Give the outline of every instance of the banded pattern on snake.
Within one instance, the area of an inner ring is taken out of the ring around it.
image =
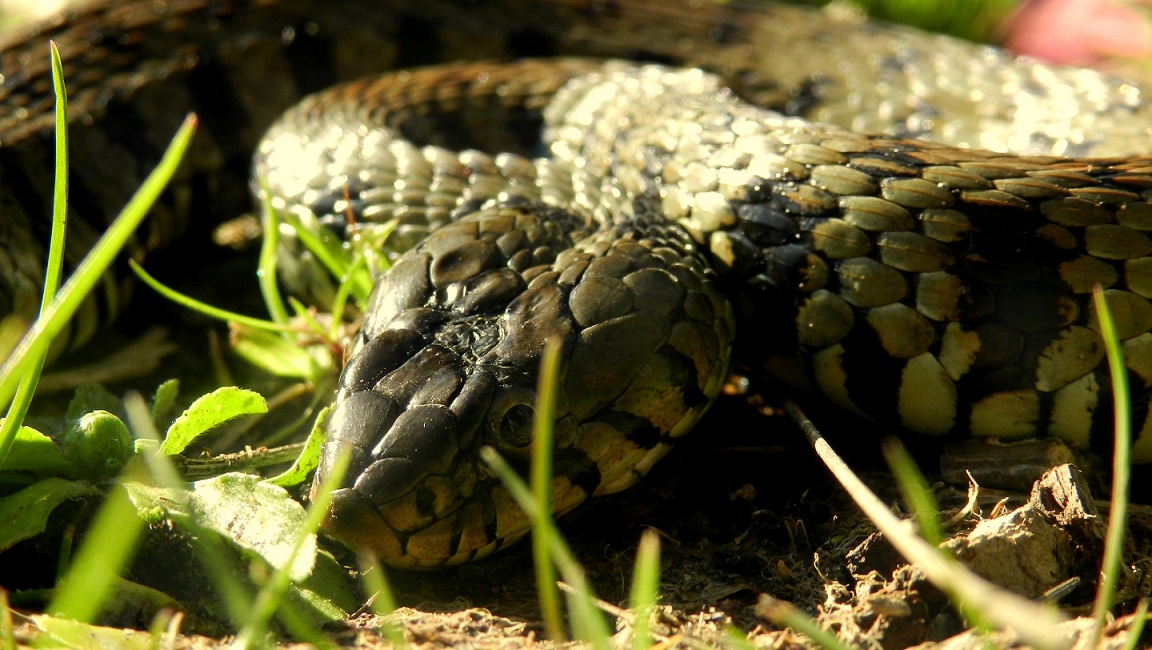
[[[573,60],[433,68],[355,84],[290,112],[262,147],[258,165],[286,209],[338,230],[349,206],[361,220],[405,216],[413,234],[447,221],[380,280],[343,380],[320,474],[340,448],[353,451],[353,470],[330,513],[329,532],[401,566],[430,566],[479,558],[521,535],[528,525],[476,457],[480,444],[523,455],[540,346],[553,333],[566,343],[554,502],[558,511],[634,483],[699,416],[718,391],[737,330],[737,364],[818,390],[840,406],[913,431],[1004,436],[1057,435],[1090,447],[1110,425],[1101,346],[1085,296],[1099,282],[1117,312],[1139,398],[1136,422],[1147,423],[1152,370],[1152,283],[1149,279],[1151,161],[1130,155],[1148,140],[1139,88],[1095,73],[1053,69],[954,41],[875,25],[846,26],[820,14],[782,7],[677,4],[642,0],[600,5],[554,0],[525,9],[517,3],[356,4],[355,16],[316,16],[294,3],[138,3],[98,7],[41,32],[97,46],[72,51],[81,146],[126,163],[78,168],[79,214],[98,226],[185,108],[200,108],[213,137],[193,157],[157,222],[165,228],[202,209],[207,195],[227,209],[241,203],[232,170],[247,157],[253,138],[300,88],[311,89],[317,59],[326,82],[344,70],[483,56],[563,53],[625,55],[704,66],[721,74]],[[7,207],[2,294],[17,315],[37,285],[38,208],[47,194],[35,162],[44,156],[45,74],[30,51],[35,34],[0,51],[0,199]],[[476,137],[475,116],[499,116],[492,137],[529,153],[523,129],[547,103],[548,158],[539,160],[418,148],[401,139],[407,133]],[[868,130],[872,114],[898,114],[892,136],[872,136],[772,113],[739,100],[724,82],[750,101]],[[365,62],[363,44],[385,32],[380,61]],[[877,79],[886,77],[906,94],[876,99]],[[1005,154],[912,140],[913,136],[1006,150]],[[1152,432],[1143,431],[1136,452],[1152,458]],[[408,192],[416,177],[431,179],[431,191]],[[982,84],[979,102],[954,90]],[[159,230],[141,241],[146,251],[166,237]],[[353,169],[328,155],[352,150]],[[223,105],[215,93],[224,79],[232,93]],[[303,56],[303,49],[327,46],[326,57]],[[433,34],[442,47],[411,42]],[[320,151],[315,168],[299,155]]]

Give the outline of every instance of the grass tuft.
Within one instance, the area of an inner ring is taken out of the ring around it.
[[[654,530],[648,529],[642,533],[638,547],[630,594],[630,607],[633,613],[633,650],[640,650],[651,647],[653,642],[650,632],[650,619],[658,600],[660,581],[660,538]]]
[[[1105,543],[1099,581],[1093,609],[1094,628],[1093,645],[1098,644],[1108,615],[1114,602],[1120,576],[1127,518],[1131,464],[1131,408],[1127,378],[1127,371],[1119,338],[1102,287],[1097,284],[1093,289],[1093,302],[1108,361],[1114,402],[1114,434],[1111,497]]]
[[[124,490],[119,488],[109,491],[72,564],[64,578],[58,582],[55,595],[48,609],[51,614],[85,623],[94,621],[117,585],[119,572],[130,558],[145,523],[136,516],[135,507]]]
[[[196,127],[196,116],[189,115],[176,134],[157,167],[151,172],[124,209],[80,263],[54,300],[35,322],[0,368],[0,405],[11,400],[21,379],[31,368],[35,358],[44,355],[52,341],[62,332],[68,321],[123,248],[175,172],[190,143]],[[6,451],[11,443],[11,438],[0,439],[0,451]]]
[[[50,55],[55,103],[55,164],[52,220],[40,312],[42,319],[55,298],[62,278],[68,202],[68,141],[67,96],[62,74],[62,66],[58,49],[54,42],[50,42]],[[2,468],[14,441],[27,413],[47,355],[48,345],[43,350],[29,354],[24,364],[20,369],[20,381],[6,415],[0,425],[0,468]],[[5,397],[0,399],[0,405],[7,401]]]
[[[553,471],[554,428],[557,384],[559,375],[561,344],[557,339],[549,339],[545,345],[541,361],[533,429],[531,456],[530,486],[536,509],[533,524],[532,546],[538,597],[543,621],[548,638],[556,642],[561,642],[566,638],[561,617],[559,593],[550,539],[546,532],[552,509],[551,494]]]

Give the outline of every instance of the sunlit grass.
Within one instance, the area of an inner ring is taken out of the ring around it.
[[[388,618],[397,610],[396,602],[384,568],[375,557],[368,555],[363,555],[358,558],[359,562],[361,580],[369,597],[368,605],[373,613],[380,617],[380,633],[394,648],[407,648],[408,644],[400,625]]]
[[[92,525],[86,528],[78,551],[72,554],[68,536],[62,543],[59,567],[63,568],[46,611],[81,623],[98,619],[114,590],[121,595],[143,591],[119,578],[120,569],[128,563],[145,522],[138,499],[156,490],[163,492],[171,507],[182,508],[189,487],[165,453],[178,453],[217,421],[232,417],[224,400],[209,396],[213,404],[197,412],[195,405],[173,423],[162,439],[155,429],[154,417],[172,400],[176,391],[161,389],[153,410],[138,396],[129,395],[122,404],[136,437],[136,451],[129,458],[127,472],[107,489]],[[118,253],[174,171],[192,136],[195,120],[190,116],[157,167],[53,300],[53,286],[58,282],[66,206],[66,177],[65,115],[62,109],[57,113],[57,132],[60,138],[53,238],[44,311],[4,366],[0,386],[5,402],[17,389],[14,378],[26,378],[12,417],[8,418],[3,447],[11,448],[36,376],[51,340],[63,331],[64,324]],[[183,517],[180,527],[198,529],[191,537],[201,549],[197,555],[213,581],[231,620],[250,640],[262,636],[272,613],[278,613],[295,635],[322,642],[311,616],[303,616],[286,599],[288,562],[275,568],[254,602],[249,599],[234,566],[222,560],[230,554],[216,532],[200,526],[195,517]],[[82,643],[84,627],[51,623],[52,619],[41,619],[45,632],[60,640]],[[315,535],[323,510],[319,510],[297,531],[298,539]],[[55,467],[49,459],[24,469],[51,473]],[[4,606],[6,643],[11,644],[11,621],[6,600]],[[180,622],[178,618],[153,621],[173,633]],[[48,478],[42,484],[48,489],[71,485],[67,480]],[[113,415],[106,414],[112,424],[123,427]],[[253,409],[235,402],[244,413]],[[64,104],[60,83],[60,106]],[[154,513],[155,505],[144,505]]]
[[[556,640],[567,638],[559,621],[556,588],[554,567],[575,594],[569,600],[569,612],[575,637],[597,648],[606,648],[611,634],[602,615],[596,609],[595,596],[584,570],[558,530],[549,504],[552,479],[553,423],[552,418],[559,364],[560,343],[552,339],[544,347],[532,446],[531,489],[493,448],[481,448],[481,457],[492,468],[516,502],[532,521],[533,550],[536,563],[538,591],[542,613],[549,636]]]
[[[55,102],[55,136],[54,140],[55,162],[53,206],[51,227],[40,310],[41,318],[47,312],[56,295],[62,276],[68,200],[68,165],[67,104],[59,52],[54,42],[49,44]],[[22,426],[36,388],[47,354],[47,345],[41,351],[29,353],[21,372],[19,385],[0,426],[0,469],[3,466],[18,430]],[[7,397],[0,399],[0,405],[7,401]]]
[[[1094,626],[1093,645],[1098,642],[1114,601],[1119,579],[1126,533],[1131,465],[1131,411],[1126,366],[1120,341],[1101,286],[1097,285],[1093,290],[1092,296],[1096,316],[1105,345],[1113,394],[1114,431],[1111,496],[1106,536],[1097,592],[1093,610]]]
[[[821,627],[819,623],[789,603],[766,596],[762,601],[766,606],[761,609],[762,613],[771,621],[778,625],[789,628],[806,636],[819,647],[829,650],[850,650],[850,646],[842,642],[832,633]]]
[[[116,585],[119,574],[130,558],[144,524],[136,515],[135,508],[123,489],[114,489],[108,492],[80,550],[64,578],[57,583],[55,596],[47,611],[55,615],[81,622],[94,622]]]
[[[661,571],[660,564],[660,538],[652,529],[644,531],[638,545],[630,593],[630,606],[633,616],[633,649],[638,650],[651,647],[653,642],[650,632],[650,620],[654,609],[658,603]]]
[[[191,117],[186,120],[157,168],[148,178],[123,211],[80,264],[59,295],[55,293],[62,271],[62,255],[67,208],[67,176],[68,162],[66,101],[58,51],[52,44],[51,51],[56,106],[56,170],[51,241],[46,272],[46,283],[40,316],[0,369],[0,404],[12,400],[0,437],[0,466],[7,456],[25,414],[49,346],[122,248],[171,177],[191,139],[196,124]],[[81,548],[72,561],[66,574],[58,583],[48,611],[80,621],[91,621],[99,614],[106,597],[116,585],[118,571],[128,560],[143,525],[122,489],[115,488],[109,491]]]
[[[286,333],[293,333],[301,329],[287,323],[287,318],[282,321],[257,318],[219,308],[176,291],[166,286],[151,275],[141,266],[133,260],[129,260],[129,265],[133,272],[148,286],[171,302],[220,321],[228,323],[234,323],[247,327],[266,331]]]
[[[177,133],[158,166],[147,178],[125,208],[81,262],[55,298],[35,322],[0,368],[0,404],[8,403],[15,393],[18,385],[37,362],[36,358],[45,355],[51,342],[63,331],[68,321],[122,249],[174,173],[191,140],[197,121],[190,115]],[[14,438],[14,431],[9,431],[0,442],[0,451],[6,454]]]
[[[559,591],[556,584],[556,571],[551,546],[553,542],[546,532],[552,515],[551,486],[553,471],[553,446],[557,382],[559,377],[561,343],[557,340],[551,339],[546,343],[540,366],[534,421],[530,476],[530,487],[534,501],[533,530],[541,532],[532,536],[533,556],[539,603],[547,635],[551,640],[560,641],[565,639],[559,602]]]

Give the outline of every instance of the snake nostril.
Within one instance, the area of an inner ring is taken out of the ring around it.
[[[418,487],[414,494],[414,502],[417,512],[423,516],[428,517],[434,516],[436,512],[435,508],[437,497],[436,493],[425,487]]]

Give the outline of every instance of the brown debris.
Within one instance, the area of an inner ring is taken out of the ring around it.
[[[1033,486],[1026,504],[999,516],[978,521],[969,531],[958,533],[941,544],[973,572],[998,585],[1030,598],[1041,598],[1058,586],[1077,585],[1063,604],[1081,612],[1090,609],[1103,548],[1106,522],[1098,513],[1081,472],[1068,463],[1048,470]],[[918,568],[905,564],[880,533],[874,533],[846,555],[846,565],[855,580],[855,590],[830,591],[819,621],[851,643],[886,648],[907,647],[933,639],[940,640],[938,644],[926,643],[922,648],[1021,647],[1019,639],[1007,632],[985,637],[968,630],[946,596],[928,582]],[[1070,646],[1087,647],[1091,627],[1089,619],[1081,617],[1064,624]],[[1121,575],[1121,585],[1135,581],[1138,575]],[[1120,643],[1123,636],[1104,640],[1105,647]],[[1123,631],[1126,627],[1118,622],[1112,631]]]

